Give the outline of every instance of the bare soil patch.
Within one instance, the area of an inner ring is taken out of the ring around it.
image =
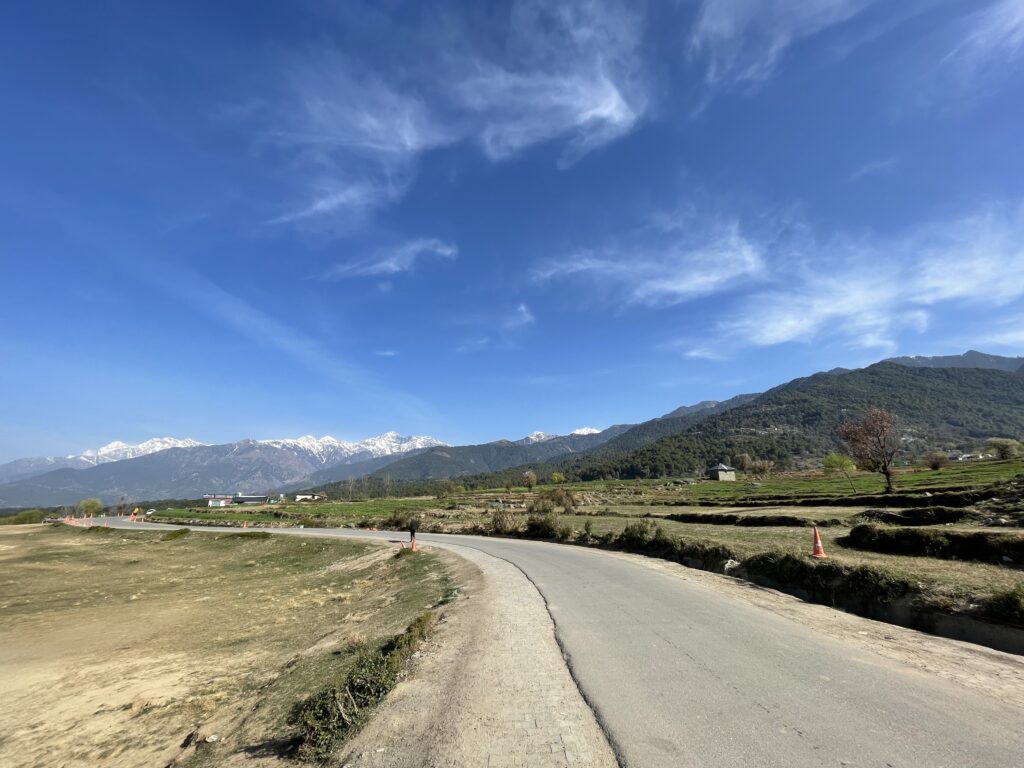
[[[195,533],[169,541],[154,532],[26,526],[0,529],[0,615],[0,717],[8,726],[0,736],[3,766],[182,766],[275,763],[290,750],[293,731],[288,721],[295,704],[331,677],[343,673],[359,645],[399,634],[417,614],[439,602],[454,586],[438,555],[394,558],[394,545],[293,537]]]

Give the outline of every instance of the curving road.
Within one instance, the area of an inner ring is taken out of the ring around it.
[[[1024,711],[953,682],[917,670],[763,608],[727,597],[701,583],[615,555],[576,547],[528,541],[420,534],[419,540],[456,551],[467,546],[514,563],[536,585],[546,601],[574,678],[607,734],[620,762],[629,768],[741,766],[897,766],[1018,768],[1024,764]],[[395,538],[395,534],[333,529],[276,529],[283,534]],[[1007,674],[1022,675],[1024,668],[1007,656]]]

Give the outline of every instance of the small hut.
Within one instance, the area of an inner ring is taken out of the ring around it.
[[[736,470],[722,463],[720,463],[709,468],[707,472],[709,479],[717,481],[736,481]]]

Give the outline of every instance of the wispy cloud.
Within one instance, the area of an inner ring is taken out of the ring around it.
[[[394,275],[412,270],[417,260],[424,256],[435,256],[451,260],[457,258],[458,250],[456,245],[433,238],[421,238],[408,241],[388,249],[382,250],[368,257],[350,262],[335,265],[325,273],[325,277],[336,279],[351,277],[378,277]]]
[[[585,280],[611,300],[650,306],[667,306],[745,285],[762,273],[764,266],[761,247],[743,235],[735,220],[698,226],[696,222],[681,231],[675,222],[662,224],[657,232],[646,230],[635,233],[623,243],[606,246],[598,251],[585,250],[537,265],[532,272],[533,279],[540,283],[561,279]]]
[[[690,49],[693,54],[706,58],[707,64],[705,79],[710,86],[728,86],[763,81],[774,74],[784,53],[793,43],[850,20],[871,5],[876,0],[764,0],[760,2],[737,2],[733,0],[703,0],[690,39]]]
[[[506,65],[472,57],[458,65],[465,73],[456,79],[453,92],[457,101],[473,115],[473,135],[490,159],[503,160],[532,145],[561,137],[569,138],[560,163],[567,166],[590,151],[630,132],[648,106],[639,63],[641,19],[634,8],[611,2],[590,2],[555,5],[538,2],[519,2],[513,13],[508,47],[519,55]]]
[[[965,32],[962,38],[943,59],[943,63],[965,67],[973,71],[995,62],[1005,63],[1020,57],[1024,52],[1024,4],[1019,0],[996,0],[987,7],[968,16],[964,22]]]
[[[505,329],[515,329],[534,324],[536,321],[534,316],[529,308],[526,304],[519,304],[514,311],[505,318],[502,324]]]
[[[458,29],[460,44],[437,55],[438,30],[428,25],[402,39],[428,66],[389,68],[354,60],[332,51],[305,58],[290,67],[284,96],[271,115],[270,143],[287,157],[291,173],[304,186],[303,201],[270,218],[269,223],[313,225],[325,220],[359,223],[369,212],[403,197],[415,177],[418,159],[427,151],[465,141],[476,143],[490,160],[503,161],[534,145],[555,140],[565,140],[560,165],[569,165],[589,152],[630,132],[647,110],[647,87],[639,60],[643,17],[633,6],[614,0],[580,0],[555,6],[535,0],[521,0],[512,6],[505,27],[505,41],[501,47],[471,44],[478,36],[456,16],[445,20]]]
[[[897,166],[897,158],[894,156],[882,159],[876,159],[865,163],[852,172],[848,177],[848,181],[855,182],[867,177],[884,174],[892,171]]]
[[[772,287],[749,294],[718,326],[720,338],[736,346],[768,346],[790,342],[809,342],[826,338],[838,340],[852,347],[893,350],[901,331],[924,332],[933,320],[933,313],[974,313],[1008,305],[1024,297],[1024,204],[992,204],[963,217],[923,224],[897,237],[838,237],[826,243],[807,242],[788,257],[772,261]]]

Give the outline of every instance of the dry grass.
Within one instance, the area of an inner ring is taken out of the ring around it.
[[[170,541],[152,533],[35,527],[5,529],[0,535],[0,562],[4,576],[0,608],[5,618],[0,634],[0,715],[8,726],[0,738],[0,751],[12,765],[114,766],[119,765],[220,765],[271,763],[290,748],[289,716],[294,706],[327,676],[343,673],[360,643],[399,634],[415,616],[441,599],[452,588],[438,558],[426,552],[416,558],[375,557],[376,545],[359,542],[196,533]]]

